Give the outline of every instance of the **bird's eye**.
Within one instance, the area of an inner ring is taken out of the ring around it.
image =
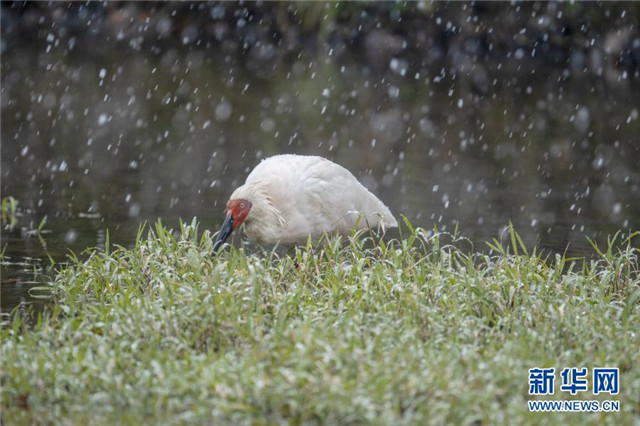
[[[240,203],[240,208],[242,209],[246,208],[245,207],[244,203]]]

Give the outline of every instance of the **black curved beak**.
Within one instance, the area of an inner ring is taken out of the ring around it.
[[[226,217],[220,230],[214,243],[213,250],[214,255],[216,254],[220,246],[222,246],[233,231],[233,225],[234,219],[231,213],[227,213]]]

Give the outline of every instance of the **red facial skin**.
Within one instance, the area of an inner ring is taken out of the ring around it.
[[[228,201],[227,206],[227,214],[230,214],[233,218],[233,229],[235,230],[246,218],[252,206],[252,205],[248,200],[244,199],[233,199]]]

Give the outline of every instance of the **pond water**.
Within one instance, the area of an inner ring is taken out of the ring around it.
[[[352,43],[330,36],[309,41],[300,33],[292,47],[282,32],[276,41],[265,28],[237,35],[240,18],[228,19],[229,10],[206,9],[216,24],[207,40],[199,27],[176,23],[166,8],[139,17],[139,11],[92,9],[87,16],[73,6],[73,22],[57,17],[56,10],[12,11],[3,5],[2,76],[2,197],[13,196],[19,203],[18,227],[2,229],[2,312],[34,302],[28,291],[48,271],[49,257],[60,263],[69,252],[103,245],[107,231],[112,244],[131,245],[140,224],[160,220],[171,225],[197,217],[203,229],[218,230],[227,198],[261,159],[280,153],[318,154],[344,165],[398,215],[405,215],[414,225],[448,231],[457,228],[482,250],[483,242],[502,235],[511,221],[528,246],[582,256],[591,254],[587,236],[601,243],[618,230],[628,232],[640,227],[640,89],[637,63],[626,68],[607,55],[605,33],[596,40],[601,49],[570,52],[560,60],[536,57],[534,41],[518,50],[483,53],[468,38],[424,41],[373,25]],[[427,25],[446,27],[441,16],[454,16],[462,10],[425,13]],[[353,29],[355,24],[342,23],[329,34]],[[501,26],[494,18],[483,14],[485,25]],[[155,33],[138,37],[145,25]],[[39,237],[34,231],[45,217]],[[74,22],[90,22],[85,30]],[[29,25],[30,13],[39,18]]]

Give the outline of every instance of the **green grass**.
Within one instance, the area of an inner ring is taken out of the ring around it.
[[[9,228],[7,229],[13,229],[17,223],[18,208],[18,204],[17,200],[12,196],[2,197],[0,207],[1,216],[0,224]]]
[[[7,425],[55,419],[55,423],[130,424],[206,423],[453,424],[631,424],[640,422],[640,292],[638,252],[628,241],[613,241],[595,260],[575,261],[558,256],[549,258],[527,251],[514,232],[510,250],[494,241],[492,254],[471,254],[456,247],[465,243],[453,236],[410,228],[402,239],[385,242],[361,235],[298,248],[283,256],[269,251],[252,254],[232,247],[211,257],[212,237],[206,232],[199,237],[195,222],[173,233],[159,224],[146,238],[140,233],[134,249],[118,248],[90,251],[85,261],[74,259],[59,271],[52,288],[55,307],[30,328],[18,316],[1,330],[2,344],[1,376],[3,417]],[[528,412],[528,371],[532,367],[584,367],[619,366],[621,393],[616,397],[560,393],[558,374],[554,399],[616,399],[622,404],[620,413],[546,414]]]

